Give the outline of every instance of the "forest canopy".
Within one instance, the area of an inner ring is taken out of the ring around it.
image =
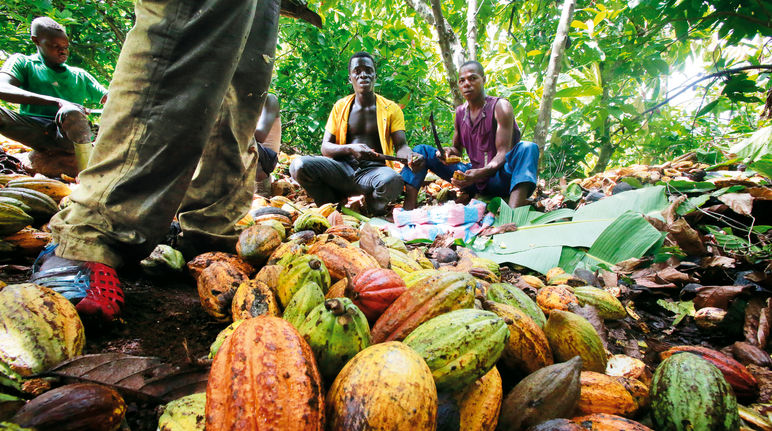
[[[667,0],[593,1],[577,0],[573,11],[560,67],[542,162],[544,178],[583,176],[616,165],[660,162],[694,150],[705,162],[714,163],[720,152],[769,125],[772,60],[772,0],[685,1]],[[377,66],[376,91],[399,103],[404,109],[408,145],[432,143],[427,119],[433,111],[444,144],[450,143],[453,109],[460,101],[452,70],[468,59],[478,59],[486,69],[488,93],[510,99],[525,140],[533,140],[546,75],[563,2],[538,0],[512,1],[484,0],[366,0],[354,2],[325,0],[307,4],[324,19],[322,30],[302,21],[282,17],[271,91],[280,97],[284,150],[306,153],[318,152],[330,108],[337,99],[352,91],[347,79],[346,61],[352,53],[363,50],[374,54]],[[33,53],[34,47],[29,39],[29,24],[36,16],[48,16],[65,25],[72,41],[70,63],[90,71],[105,85],[109,83],[123,40],[134,22],[133,3],[127,0],[7,0],[0,7],[0,62],[14,52]]]

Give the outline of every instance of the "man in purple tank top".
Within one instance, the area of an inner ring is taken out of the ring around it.
[[[406,196],[403,209],[410,210],[416,207],[418,191],[427,173],[427,169],[473,196],[479,193],[486,196],[499,196],[506,199],[511,207],[523,206],[536,187],[539,153],[538,146],[532,142],[520,141],[520,131],[514,119],[512,104],[505,99],[486,95],[484,89],[485,77],[482,65],[475,61],[468,61],[461,66],[459,74],[459,87],[467,102],[456,109],[452,147],[446,147],[443,155],[434,147],[427,145],[418,145],[412,150],[426,160],[425,169],[415,170],[405,167],[401,174],[406,185]],[[449,163],[450,156],[462,156],[465,149],[471,163]]]

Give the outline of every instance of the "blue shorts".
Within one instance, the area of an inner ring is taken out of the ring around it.
[[[535,188],[538,175],[539,148],[534,142],[522,141],[506,154],[505,161],[496,173],[488,179],[486,186],[481,191],[474,185],[465,191],[475,194],[479,191],[482,195],[508,197],[514,188],[521,183],[532,183],[531,191]],[[444,164],[436,155],[437,148],[427,145],[418,145],[412,150],[422,155],[426,161],[426,169],[414,172],[406,166],[401,172],[404,182],[416,188],[420,188],[429,169],[445,181],[450,181],[455,170],[464,172],[472,168],[471,164],[467,163]]]

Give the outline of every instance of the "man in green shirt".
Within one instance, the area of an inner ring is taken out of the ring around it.
[[[0,100],[21,105],[19,113],[0,107],[0,134],[33,148],[30,159],[33,170],[48,176],[58,176],[63,173],[74,177],[87,163],[90,152],[92,137],[90,126],[83,104],[105,103],[108,91],[91,75],[82,69],[65,65],[69,52],[69,40],[63,27],[52,19],[40,16],[31,23],[31,38],[37,49],[37,53],[33,55],[14,54],[7,59],[0,70]]]

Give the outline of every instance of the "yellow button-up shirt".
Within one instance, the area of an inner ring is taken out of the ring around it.
[[[378,124],[378,132],[383,152],[387,155],[395,155],[391,134],[397,131],[405,131],[404,116],[400,107],[394,102],[380,95],[376,94],[376,112]],[[341,145],[346,144],[346,140],[349,114],[356,95],[352,94],[338,100],[334,105],[332,109],[326,125],[326,130],[336,137],[335,142]],[[393,161],[386,161],[387,165],[394,168]]]

